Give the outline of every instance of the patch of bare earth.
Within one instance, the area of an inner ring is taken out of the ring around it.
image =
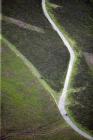
[[[90,68],[93,68],[93,53],[84,52],[85,59],[87,63]]]

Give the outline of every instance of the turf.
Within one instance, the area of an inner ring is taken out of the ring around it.
[[[1,99],[2,112],[1,116],[2,122],[2,135],[1,139],[12,140],[34,140],[32,139],[39,140],[61,140],[59,139],[66,140],[75,140],[73,139],[80,140],[84,140],[84,139],[71,129],[65,122],[62,118],[55,103],[53,99],[48,92],[44,89],[42,85],[38,80],[32,73],[30,69],[28,69],[28,68],[20,58],[18,55],[17,55],[10,49],[12,46],[9,47],[9,45],[3,38],[2,43],[2,71],[1,75],[2,85],[2,101]]]
[[[51,16],[55,21],[58,26],[63,32],[65,36],[66,37],[73,48],[75,53],[76,57],[75,65],[74,66],[71,80],[68,91],[67,109],[70,115],[78,124],[79,125],[93,134],[93,108],[93,103],[92,105],[93,99],[93,73],[92,69],[88,64],[85,57],[84,53],[89,53],[93,54],[93,7],[91,3],[86,3],[85,1],[79,0],[81,1],[75,0],[76,1],[72,0],[70,2],[67,0],[58,1],[56,0],[49,0],[47,4],[47,7],[49,12]],[[57,5],[55,9],[52,5],[54,4]]]
[[[2,25],[2,33],[10,42],[14,44],[21,53],[26,56],[27,59],[31,61],[41,74],[43,79],[51,86],[51,88],[58,92],[62,89],[67,70],[69,59],[69,53],[67,49],[64,45],[60,38],[58,36],[56,32],[51,28],[50,24],[45,17],[42,10],[41,5],[41,1],[37,0],[27,0],[29,1],[21,0],[13,0],[13,2],[10,1],[12,0],[2,1],[2,11],[4,16],[7,16],[7,18],[2,17],[3,20]],[[18,20],[16,23],[10,22],[8,18],[12,18],[12,22],[13,20]]]

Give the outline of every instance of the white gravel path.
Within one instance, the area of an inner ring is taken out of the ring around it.
[[[42,0],[42,5],[43,11],[45,16],[51,24],[53,28],[58,34],[64,43],[68,50],[70,54],[70,59],[67,73],[66,78],[64,83],[64,87],[58,103],[58,107],[61,114],[67,123],[78,133],[86,138],[90,140],[93,140],[93,137],[88,134],[77,127],[76,124],[74,124],[67,114],[67,112],[65,108],[66,99],[67,95],[67,91],[70,78],[71,74],[75,59],[75,55],[73,50],[66,38],[65,39],[64,35],[56,25],[49,15],[46,8],[46,0]]]

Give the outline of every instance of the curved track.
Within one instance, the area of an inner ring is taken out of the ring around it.
[[[53,28],[58,34],[64,43],[66,47],[67,47],[70,54],[70,59],[67,73],[65,81],[63,90],[58,103],[58,107],[61,114],[67,123],[77,132],[81,135],[90,140],[93,140],[93,137],[89,135],[85,132],[78,128],[72,121],[67,114],[67,112],[65,108],[66,99],[67,95],[67,91],[70,78],[72,70],[75,60],[75,55],[73,50],[66,38],[65,38],[63,34],[60,30],[56,25],[49,15],[46,8],[46,1],[44,0],[42,0],[42,6],[44,14],[48,20],[51,24]]]

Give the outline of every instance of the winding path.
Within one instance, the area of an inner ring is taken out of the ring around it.
[[[47,11],[46,4],[46,0],[42,0],[42,6],[44,14],[48,20],[51,24],[53,28],[58,34],[64,43],[68,50],[70,54],[70,59],[67,73],[65,81],[63,90],[58,103],[58,107],[61,114],[67,123],[77,132],[81,135],[90,140],[93,140],[93,137],[89,135],[85,132],[78,128],[72,121],[69,117],[70,116],[65,115],[67,114],[67,112],[65,108],[65,104],[67,93],[68,86],[72,70],[75,60],[75,56],[74,52],[66,38],[65,38],[63,34],[60,30],[56,25],[49,15]]]

